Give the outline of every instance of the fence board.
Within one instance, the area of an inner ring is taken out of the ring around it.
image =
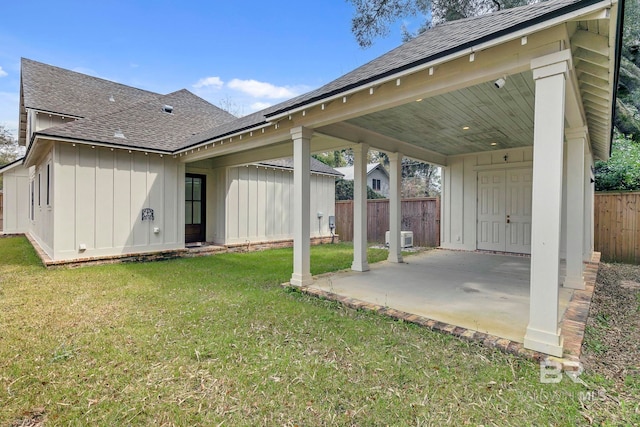
[[[401,201],[402,223],[402,230],[409,230],[414,232],[414,245],[434,247],[440,245],[440,198],[417,198],[415,199],[405,199]],[[367,213],[367,232],[369,242],[385,243],[385,232],[389,229],[389,199],[384,199],[368,200]],[[336,232],[342,241],[353,241],[353,201],[336,201]]]
[[[640,191],[631,193],[599,193],[595,194],[594,217],[594,250],[601,252],[604,261],[640,264]]]

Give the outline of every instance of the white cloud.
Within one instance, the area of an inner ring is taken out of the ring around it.
[[[255,102],[250,105],[250,109],[253,111],[259,111],[269,107],[273,104],[265,102],[264,102]]]
[[[203,88],[208,87],[216,89],[221,89],[224,84],[224,83],[220,78],[216,76],[211,76],[213,77],[208,77],[200,79],[200,80],[193,85],[194,88]]]
[[[8,73],[6,71],[5,72],[1,66],[0,67],[0,77],[4,77],[8,75]]]
[[[298,95],[300,93],[295,88],[282,86],[276,86],[272,84],[264,82],[260,82],[252,79],[248,80],[233,79],[228,83],[228,87],[232,89],[237,90],[256,98],[282,99],[291,98]]]

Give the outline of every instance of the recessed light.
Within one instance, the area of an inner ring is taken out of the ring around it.
[[[471,128],[469,126],[465,126],[461,129],[465,130],[469,130]]]
[[[420,102],[424,99],[423,98],[420,98],[416,99],[416,102]]]
[[[489,145],[493,146],[497,146],[497,142],[491,142],[491,144]]]

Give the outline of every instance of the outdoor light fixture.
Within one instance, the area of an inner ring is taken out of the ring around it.
[[[497,79],[494,83],[495,87],[499,89],[503,88],[506,83],[506,75],[505,77]]]

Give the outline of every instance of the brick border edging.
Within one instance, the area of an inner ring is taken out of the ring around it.
[[[585,286],[585,290],[574,290],[572,297],[565,311],[562,321],[562,334],[565,338],[564,343],[564,358],[574,361],[578,361],[581,357],[586,325],[595,288],[601,257],[601,252],[593,252],[592,256],[590,261],[585,262],[584,278]]]
[[[431,330],[453,336],[469,342],[476,342],[486,347],[497,349],[502,352],[538,362],[550,357],[546,354],[524,348],[523,344],[493,335],[453,325],[415,314],[408,313],[403,311],[325,291],[316,288],[295,286],[288,283],[283,283],[282,287],[295,289],[305,294],[337,302],[345,306],[356,310],[360,309],[372,312],[428,328]]]

